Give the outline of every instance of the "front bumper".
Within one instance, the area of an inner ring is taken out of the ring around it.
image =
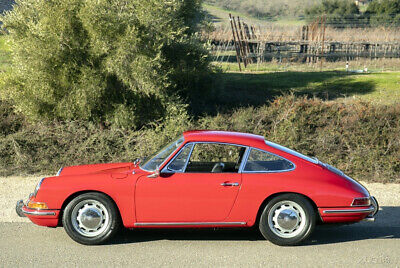
[[[58,221],[59,215],[60,210],[44,209],[40,210],[38,209],[34,209],[27,207],[23,201],[24,200],[18,200],[16,206],[16,213],[21,217],[27,217],[34,223],[41,226],[45,226],[54,227],[58,225]]]
[[[374,221],[375,216],[379,210],[379,206],[378,202],[375,197],[371,196],[371,205],[368,207],[362,207],[356,208],[358,207],[334,208],[319,208],[319,212],[323,221],[326,222],[355,222],[363,220]]]

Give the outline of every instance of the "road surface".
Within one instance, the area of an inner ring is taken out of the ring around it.
[[[317,228],[307,243],[301,246],[289,247],[282,247],[276,246],[265,240],[255,230],[123,230],[114,240],[111,244],[99,246],[84,246],[76,243],[70,239],[62,228],[53,228],[39,227],[29,223],[0,223],[0,267],[38,266],[42,267],[67,266],[76,266],[103,267],[107,266],[152,267],[168,266],[181,267],[243,267],[266,266],[285,267],[294,265],[302,267],[348,267],[381,266],[400,267],[400,207],[383,207],[377,221],[373,223],[362,223],[344,226],[321,226]]]

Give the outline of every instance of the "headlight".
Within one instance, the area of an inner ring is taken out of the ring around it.
[[[33,194],[34,197],[36,197],[37,193],[40,188],[42,183],[45,178],[42,178],[37,185]]]
[[[61,167],[57,173],[56,176],[59,176],[61,173],[63,169],[63,167]]]

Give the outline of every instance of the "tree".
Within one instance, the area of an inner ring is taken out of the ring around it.
[[[375,26],[380,25],[400,25],[400,0],[385,0],[377,1],[377,0],[370,3],[367,9],[366,14],[370,19],[370,23]]]
[[[306,10],[306,15],[309,20],[313,20],[317,16],[326,15],[326,22],[331,25],[338,28],[347,27],[357,26],[357,21],[359,18],[360,11],[354,1],[348,0],[324,0],[320,3]]]
[[[0,86],[3,97],[12,101],[17,110],[33,120],[86,120],[128,127],[140,127],[148,122],[166,117],[167,107],[177,100],[176,96],[185,95],[188,91],[197,89],[202,76],[208,72],[209,66],[207,53],[196,34],[201,18],[201,0],[37,0],[17,0],[14,9],[1,18],[8,33],[13,55],[12,69]]]

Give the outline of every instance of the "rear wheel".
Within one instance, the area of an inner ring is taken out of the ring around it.
[[[298,244],[307,238],[312,232],[315,226],[316,216],[313,208],[309,201],[302,196],[295,194],[282,194],[272,199],[263,210],[260,220],[259,228],[263,236],[275,244],[285,246],[295,245]]]
[[[117,231],[120,225],[120,219],[117,207],[109,197],[103,194],[94,192],[92,193],[86,193],[78,196],[71,201],[66,207],[63,214],[63,222],[64,228],[69,236],[78,243],[89,245],[102,244],[109,240]]]

